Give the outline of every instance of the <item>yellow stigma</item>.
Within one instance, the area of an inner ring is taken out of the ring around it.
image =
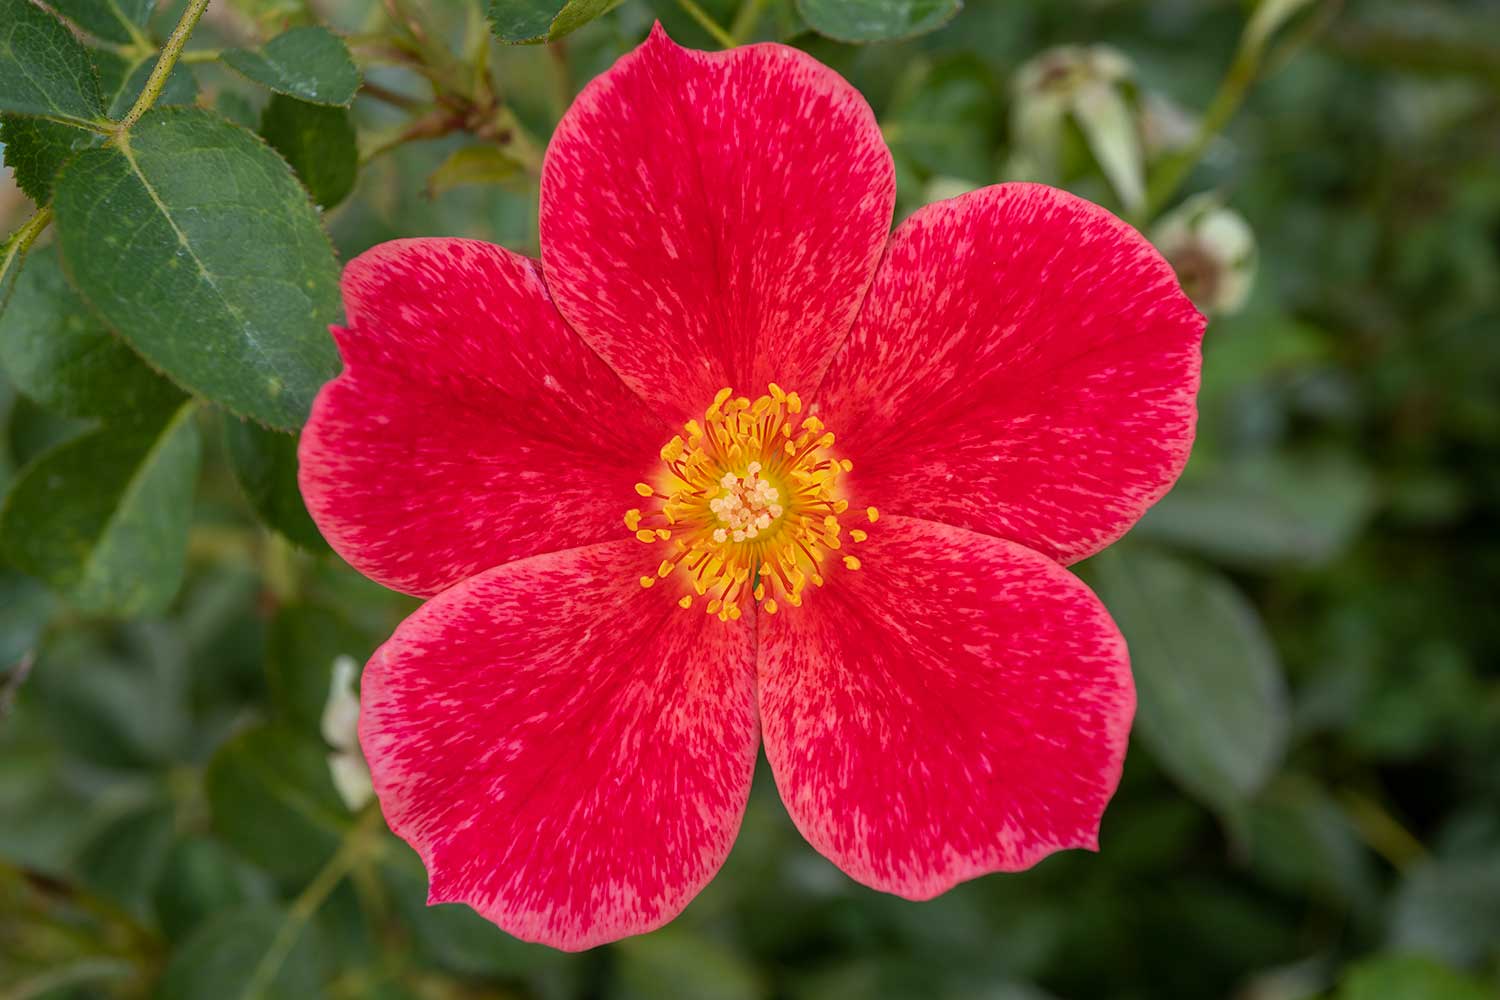
[[[829,559],[829,553],[842,548],[840,516],[850,509],[848,500],[839,495],[838,480],[853,468],[851,460],[830,454],[835,437],[814,414],[803,415],[803,400],[772,382],[767,394],[753,400],[735,396],[731,388],[720,389],[700,420],[690,420],[660,451],[665,470],[655,484],[639,483],[634,488],[646,505],[626,511],[624,524],[642,543],[662,545],[657,575],[640,578],[643,587],[672,582],[682,608],[693,607],[693,594],[706,597],[706,612],[725,621],[740,619],[743,601],[758,602],[769,615],[784,607],[800,607],[805,585],[822,586],[830,565],[858,569],[860,561],[851,556]],[[865,530],[853,529],[847,535],[857,542],[868,538]],[[867,509],[869,522],[876,520],[874,508]]]

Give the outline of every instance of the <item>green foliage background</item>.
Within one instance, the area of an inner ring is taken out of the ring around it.
[[[14,232],[0,263],[0,998],[338,998],[1171,998],[1469,1000],[1500,995],[1500,89],[1500,10],[1483,0],[968,0],[540,0],[182,0],[52,0],[72,29],[29,0],[0,0],[0,229]],[[1103,824],[1102,853],[1058,855],[1025,874],[984,878],[920,905],[857,887],[800,841],[762,773],[740,839],[722,875],[667,929],[577,956],[516,942],[459,906],[426,907],[422,866],[369,809],[353,813],[334,789],[319,723],[336,657],[366,658],[414,604],[363,580],[328,551],[295,495],[295,437],[313,391],[337,366],[324,326],[337,318],[336,263],[388,237],[464,234],[536,253],[535,170],[548,133],[575,91],[643,37],[655,17],[688,46],[775,39],[804,47],[862,88],[898,160],[900,211],[1026,170],[1124,213],[1148,231],[1184,196],[1208,191],[1249,220],[1260,262],[1249,301],[1218,313],[1207,332],[1200,440],[1182,484],[1121,544],[1082,567],[1130,639],[1142,705],[1123,784]],[[1117,49],[1130,71],[1040,132],[1023,126],[1022,65],[1059,45]],[[1176,145],[1130,151],[1163,96],[1188,116]],[[158,46],[202,14],[180,59],[153,74]],[[1101,141],[1098,123],[1119,107],[1132,140]],[[1121,182],[1120,163],[1141,165],[1140,192]]]

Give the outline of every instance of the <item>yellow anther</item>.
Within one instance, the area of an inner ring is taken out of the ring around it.
[[[855,542],[863,542],[867,540],[868,536],[867,532],[861,529],[851,529],[850,536]]]
[[[656,583],[656,578],[651,576],[643,576],[639,578],[639,580],[641,586],[648,589]]]
[[[859,570],[862,564],[857,557],[850,555],[846,555],[843,559],[844,565],[851,570]]]
[[[876,523],[879,518],[879,512],[877,508],[873,506],[869,506],[866,510],[867,517],[870,523]]]
[[[742,618],[743,607],[753,601],[771,614],[801,605],[806,584],[824,585],[820,565],[842,546],[841,535],[863,542],[867,535],[846,527],[840,519],[850,504],[838,494],[840,476],[852,468],[852,462],[831,452],[835,437],[817,414],[804,414],[802,399],[773,382],[765,395],[735,395],[731,388],[720,389],[698,419],[690,420],[659,451],[665,469],[652,482],[636,483],[636,491],[648,502],[625,513],[626,527],[643,543],[668,542],[671,552],[659,554],[654,576],[642,578],[642,585],[681,574],[672,589],[681,608],[695,607],[695,595],[703,596],[706,613],[726,622]]]

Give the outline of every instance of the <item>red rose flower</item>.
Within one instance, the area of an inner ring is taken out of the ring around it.
[[[1119,779],[1135,700],[1124,643],[1100,601],[1064,567],[1115,541],[1176,480],[1192,444],[1202,322],[1164,261],[1137,232],[1095,205],[1042,185],[1000,185],[921,209],[891,235],[894,169],[869,106],[843,79],[798,50],[767,44],[710,54],[678,48],[659,30],[581,93],[549,144],[540,188],[541,263],[480,242],[432,238],[382,244],[348,264],[343,281],[348,327],[335,332],[347,368],[321,392],[301,443],[301,487],[329,543],[373,580],[431,600],[402,625],[364,670],[360,738],[387,821],[423,855],[434,901],[463,901],[516,936],[576,950],[660,926],[680,911],[724,862],[741,820],[761,739],[786,808],[812,845],[860,883],[919,900],[987,871],[1024,869],[1056,849],[1096,846],[1099,819]]]

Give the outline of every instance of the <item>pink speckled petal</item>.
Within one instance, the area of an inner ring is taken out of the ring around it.
[[[661,588],[643,589],[637,580],[652,557],[636,541],[626,540],[530,558],[486,572],[446,591],[410,617],[372,658],[363,676],[360,739],[386,819],[422,856],[431,878],[430,902],[463,901],[514,936],[568,950],[578,950],[658,927],[680,912],[720,867],[731,847],[747,798],[758,746],[750,626],[680,609]]]
[[[1187,460],[1194,434],[1203,319],[1181,291],[1169,265],[1137,232],[1096,205],[1042,185],[1006,184],[928,206],[914,214],[896,232],[860,319],[832,366],[818,400],[854,467],[850,488],[887,512],[941,521],[1014,540],[1066,564],[1091,555],[1117,539],[1172,486]]]
[[[309,511],[331,545],[361,572],[393,589],[424,596],[511,559],[621,537],[630,484],[658,463],[657,451],[670,432],[568,328],[553,307],[535,262],[484,242],[453,239],[414,239],[382,244],[348,263],[342,285],[350,329],[334,330],[347,368],[321,391],[300,442],[300,483]]]
[[[1011,542],[949,526],[883,515],[866,542],[850,546],[864,564],[857,572],[833,566],[824,589],[809,588],[803,607],[760,617],[760,705],[766,750],[783,800],[799,830],[818,851],[865,885],[915,899],[926,899],[986,872],[1023,870],[1054,851],[1071,847],[1096,848],[1099,820],[1119,781],[1135,700],[1124,640],[1102,605],[1086,586],[1056,563]]]
[[[835,348],[848,332],[888,236],[894,201],[894,167],[868,104],[845,80],[801,51],[770,43],[711,54],[677,47],[658,26],[647,41],[585,87],[557,129],[548,148],[541,184],[540,223],[543,266],[552,295],[569,322],[642,396],[680,419],[699,410],[725,384],[754,393],[773,380],[805,395],[820,379]]]

